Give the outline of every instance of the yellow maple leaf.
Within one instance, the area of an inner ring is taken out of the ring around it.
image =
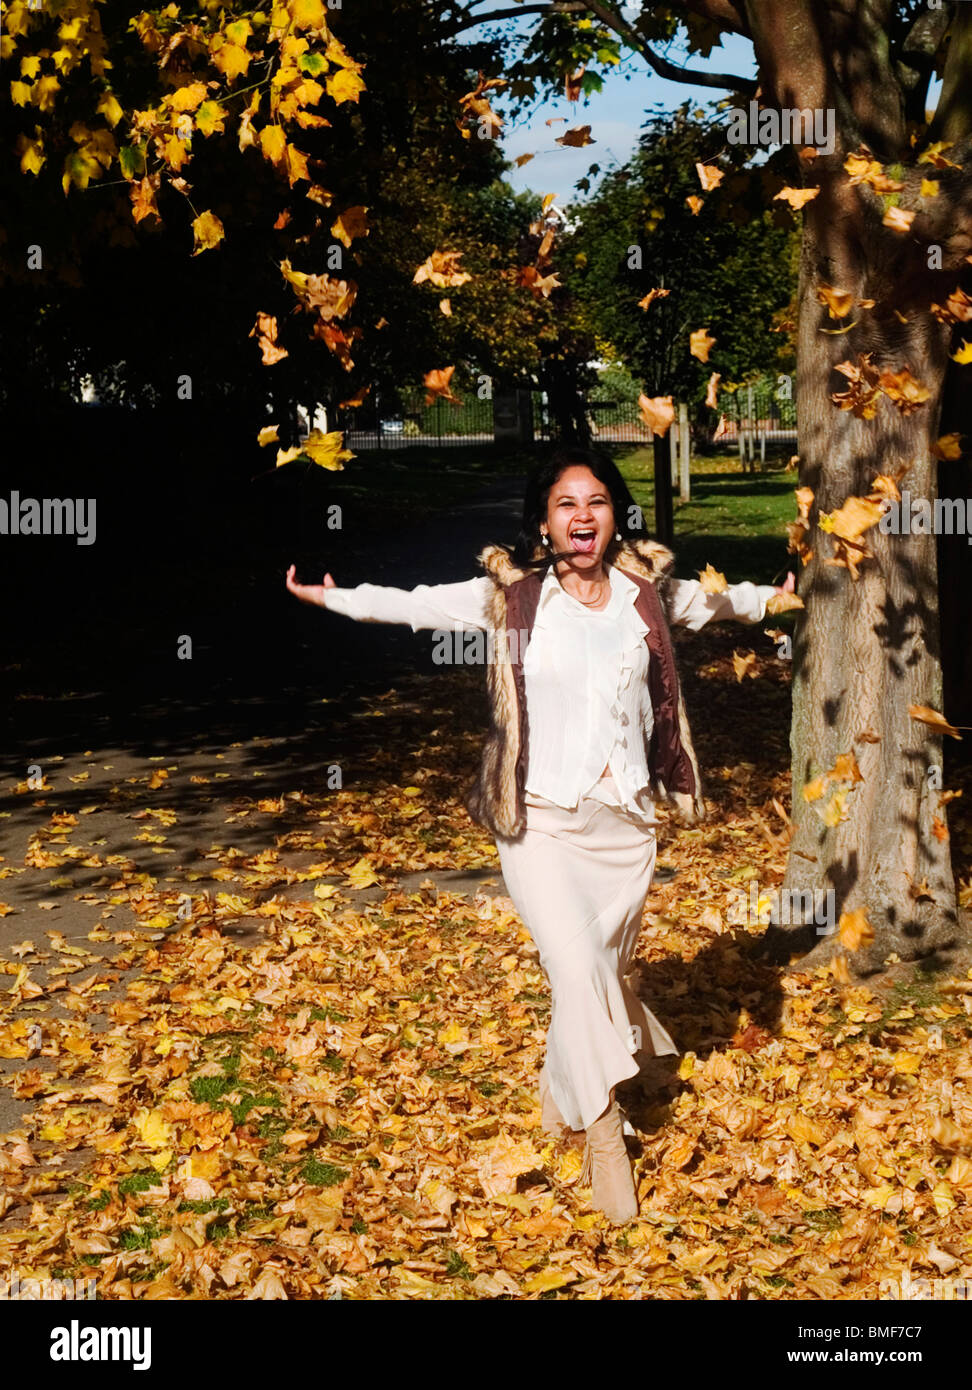
[[[230,83],[238,77],[247,74],[249,65],[253,55],[245,48],[231,42],[224,42],[212,52],[212,60],[214,65]]]
[[[342,471],[344,461],[356,457],[351,451],[343,447],[344,436],[342,431],[335,431],[327,433],[315,429],[308,436],[301,448],[301,452],[307,455],[318,465],[330,471]]]
[[[133,1118],[133,1124],[138,1133],[143,1144],[150,1148],[159,1149],[165,1146],[172,1137],[173,1132],[172,1127],[165,1119],[161,1110],[139,1109]]]
[[[285,133],[282,127],[278,125],[270,125],[260,131],[259,138],[261,149],[265,157],[275,164],[281,163],[285,156],[287,142]]]
[[[46,161],[46,157],[42,140],[32,140],[20,134],[17,141],[17,150],[20,155],[20,169],[22,173],[29,173],[37,175]]]
[[[294,27],[298,29],[320,29],[325,27],[325,12],[322,0],[290,0],[289,10],[293,20]]]
[[[371,886],[378,882],[372,863],[367,856],[363,856],[347,871],[347,881],[355,888],[359,889]]]
[[[972,341],[963,340],[960,346],[955,353],[951,354],[951,359],[962,365],[972,363]]]
[[[218,245],[224,237],[224,228],[220,219],[210,211],[205,211],[192,221],[192,227],[195,240],[193,256],[200,254],[204,250],[211,249]]]
[[[347,101],[357,102],[365,85],[357,72],[347,68],[343,68],[326,78],[327,92],[337,105]]]

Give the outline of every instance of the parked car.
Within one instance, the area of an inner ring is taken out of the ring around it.
[[[405,423],[403,419],[399,418],[394,418],[386,420],[379,420],[379,432],[387,434],[400,434],[404,433]]]

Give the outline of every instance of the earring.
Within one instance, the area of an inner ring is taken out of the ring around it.
[[[549,547],[550,543],[549,535],[546,533],[542,533],[542,537],[541,537],[543,545]]]
[[[620,541],[623,539],[620,531],[616,531],[615,536],[615,540]]]

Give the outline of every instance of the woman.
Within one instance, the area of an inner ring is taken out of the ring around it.
[[[677,1054],[675,1042],[624,980],[635,950],[655,862],[654,797],[663,796],[689,821],[705,813],[699,775],[679,687],[668,622],[697,629],[712,618],[759,622],[776,587],[744,583],[707,595],[697,581],[662,580],[673,553],[651,540],[627,539],[640,514],[615,464],[595,452],[572,447],[538,467],[527,482],[522,529],[513,550],[491,545],[479,556],[487,575],[460,583],[400,589],[366,584],[343,590],[326,574],[322,585],[300,585],[291,566],[285,583],[298,598],[360,621],[404,623],[419,628],[477,630],[488,633],[487,680],[492,715],[479,775],[467,802],[472,817],[494,833],[507,891],[536,944],[552,993],[552,1013],[539,1085],[544,1132],[565,1137],[568,1128],[587,1131],[581,1183],[591,1182],[593,1204],[616,1223],[637,1217],[638,1204],[614,1086],[640,1071],[633,1054]]]

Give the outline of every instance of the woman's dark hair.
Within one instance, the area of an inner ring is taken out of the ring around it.
[[[556,553],[545,551],[537,559],[534,554],[542,546],[540,525],[546,518],[549,493],[560,477],[569,467],[586,466],[609,493],[613,507],[616,531],[626,540],[632,533],[631,515],[637,508],[626,483],[613,461],[601,452],[578,446],[565,446],[536,467],[528,477],[525,491],[522,525],[512,551],[512,560],[521,568],[542,569],[559,560],[571,557],[572,552]],[[609,564],[617,553],[620,544],[613,536],[605,554],[605,559]]]

